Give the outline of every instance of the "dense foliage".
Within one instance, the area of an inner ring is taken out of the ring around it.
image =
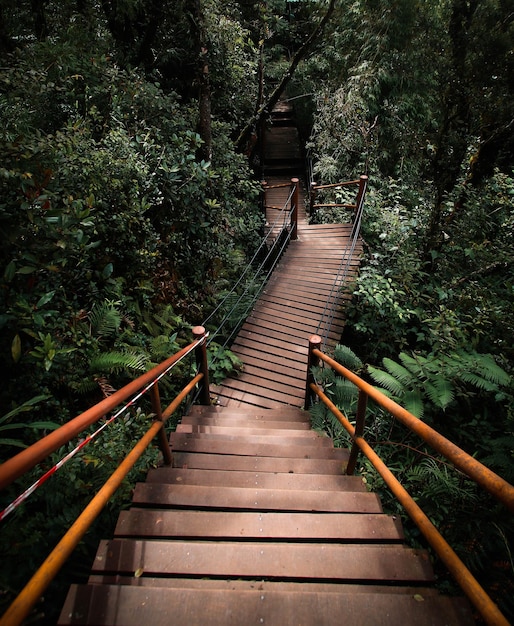
[[[392,4],[378,0],[363,0],[343,6],[320,55],[313,57],[303,73],[317,76],[316,110],[310,144],[316,160],[314,170],[317,179],[328,183],[365,172],[371,177],[362,232],[367,247],[360,275],[355,284],[343,339],[367,365],[361,373],[509,481],[514,481],[514,418],[512,389],[514,332],[512,312],[514,303],[512,238],[514,221],[513,84],[514,3],[507,1],[402,1]],[[370,408],[368,435],[405,485],[458,548],[459,553],[512,618],[513,528],[507,514],[473,489],[437,457],[380,412]],[[349,407],[341,381],[330,380],[329,387],[341,406]],[[337,435],[341,431],[322,411],[318,422]],[[374,474],[362,465],[370,483],[377,486]]]
[[[0,8],[0,136],[3,158],[0,170],[0,338],[3,386],[0,390],[0,461],[88,406],[188,341],[190,326],[206,319],[256,246],[262,222],[248,158],[233,147],[240,132],[275,86],[286,77],[319,182],[333,182],[367,173],[371,179],[362,231],[367,250],[354,291],[343,341],[359,353],[352,365],[509,481],[514,480],[513,346],[514,116],[514,0],[359,0],[337,3],[324,31],[290,77],[290,61],[332,3],[325,0],[271,1],[48,0],[43,2],[5,0]],[[458,548],[507,613],[513,575],[512,524],[503,513],[380,412],[370,408],[370,436],[389,463]],[[91,470],[111,468],[147,420],[145,406],[116,425],[117,434],[74,462],[55,490],[44,491],[4,527],[3,562],[33,550],[36,544],[54,544],[72,511],[65,503],[82,504],[101,478]],[[24,568],[1,568],[6,598],[28,577]],[[355,398],[339,380],[324,381],[339,403],[351,412]],[[339,427],[324,412],[313,419],[340,439]],[[365,463],[361,468],[370,484],[383,489]],[[328,210],[318,219],[339,220],[341,215]],[[231,367],[230,355],[220,360]]]

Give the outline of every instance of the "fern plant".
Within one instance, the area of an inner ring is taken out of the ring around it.
[[[358,400],[358,388],[346,379],[339,376],[330,368],[318,367],[312,369],[317,383],[336,406],[347,416],[353,415]],[[347,445],[349,439],[345,430],[339,421],[323,403],[319,402],[313,405],[310,410],[312,427],[316,430],[327,433],[333,439],[336,446]],[[354,371],[359,371],[363,365],[360,359],[349,347],[342,345],[337,345],[334,350],[334,359],[343,366]]]
[[[469,387],[473,387],[480,391],[500,393],[502,388],[510,384],[510,377],[494,360],[492,356],[462,349],[449,355],[430,354],[426,357],[415,353],[411,355],[403,352],[399,355],[400,363],[388,358],[383,359],[384,370],[368,364],[368,371],[375,382],[382,386],[381,391],[395,399],[412,413],[421,419],[424,414],[427,400],[437,409],[445,410],[453,401],[457,395],[463,396],[469,393]]]

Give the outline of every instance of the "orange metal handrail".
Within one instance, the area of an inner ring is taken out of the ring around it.
[[[69,441],[82,430],[145,387],[189,352],[196,348],[196,356],[199,372],[178,394],[166,409],[162,410],[156,382],[151,388],[152,402],[157,417],[145,434],[136,444],[83,511],[0,619],[0,626],[18,626],[27,616],[34,605],[53,579],[134,465],[156,436],[162,435],[159,443],[167,446],[164,430],[165,421],[169,418],[193,389],[202,381],[200,401],[205,400],[206,390],[208,395],[208,377],[206,353],[206,335],[203,327],[195,327],[193,331],[195,341],[159,365],[121,389],[105,401],[101,402],[56,431],[52,435],[62,430],[59,436],[48,441],[49,436],[41,440],[46,442],[44,446],[36,444],[23,452],[37,450],[34,454],[25,455],[19,454],[0,466],[3,484],[7,485],[44,458],[42,450],[50,450],[48,454]]]
[[[352,473],[355,462],[355,455],[357,448],[367,457],[446,566],[458,584],[483,617],[487,624],[494,626],[508,626],[509,623],[495,604],[422,510],[363,437],[365,403],[363,397],[369,397],[450,461],[460,470],[503,503],[510,511],[514,510],[514,487],[458,447],[358,376],[319,350],[321,338],[313,335],[309,342],[309,368],[307,382],[305,407],[309,407],[313,394],[317,396],[337,418],[352,438],[353,446],[350,457],[353,462],[347,467],[347,473]],[[357,422],[355,428],[315,383],[311,370],[321,360],[339,374],[356,385],[360,389]]]
[[[193,343],[185,347],[162,363],[158,365],[111,395],[40,440],[0,465],[0,491],[43,460],[50,454],[73,439],[86,428],[97,421],[143,388],[181,359],[202,340],[197,338]]]

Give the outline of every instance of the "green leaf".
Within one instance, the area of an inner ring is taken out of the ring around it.
[[[420,419],[422,419],[424,414],[424,408],[422,400],[421,393],[417,390],[409,390],[404,394],[402,402],[407,410]]]
[[[51,396],[47,394],[41,394],[33,397],[0,418],[0,422],[3,422],[13,418],[20,413],[30,411],[37,404],[50,398]]]
[[[108,263],[104,268],[102,272],[102,277],[105,279],[109,278],[112,275],[113,271],[113,265],[112,263]]]
[[[18,333],[16,335],[13,340],[11,346],[11,351],[12,357],[15,363],[18,363],[21,357],[21,339]]]
[[[36,268],[32,266],[24,266],[15,272],[18,274],[26,275],[29,274],[34,273],[36,270]]]
[[[404,386],[391,375],[390,374],[372,366],[368,364],[368,371],[372,377],[374,381],[381,385],[387,389],[392,393],[397,396],[401,397],[404,391]]]
[[[43,306],[50,301],[51,301],[54,296],[56,292],[55,290],[48,292],[42,296],[39,300],[36,305],[36,308],[39,308]]]
[[[4,272],[4,278],[7,282],[11,282],[14,277],[16,273],[16,265],[14,261],[12,260],[7,266]]]

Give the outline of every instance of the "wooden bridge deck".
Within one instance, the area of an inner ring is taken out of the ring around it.
[[[146,482],[136,485],[131,509],[121,512],[113,539],[101,541],[87,584],[72,585],[59,620],[60,625],[161,626],[276,626],[291,625],[414,626],[468,625],[474,622],[466,601],[442,596],[433,587],[434,575],[427,552],[406,548],[400,519],[384,514],[378,495],[369,492],[360,477],[343,475],[349,452],[334,448],[331,439],[311,431],[309,415],[298,408],[303,392],[308,335],[315,331],[329,284],[340,258],[345,231],[337,227],[310,227],[303,221],[298,242],[292,243],[281,264],[280,277],[272,280],[240,334],[234,347],[245,360],[246,371],[238,383],[245,387],[227,386],[220,393],[243,406],[194,406],[170,438],[174,466],[150,470]],[[338,340],[343,320],[338,320],[331,330],[331,340]],[[269,408],[260,408],[266,398]]]
[[[290,243],[257,303],[230,348],[244,363],[244,370],[237,377],[227,378],[221,385],[211,388],[217,403],[223,406],[253,406],[261,408],[275,408],[285,404],[300,407],[304,399],[309,336],[317,334],[326,339],[325,348],[330,351],[340,340],[344,325],[344,301],[347,297],[340,290],[353,280],[358,270],[362,248],[361,240],[350,250],[352,224],[310,225],[306,210],[306,195],[301,166],[298,134],[294,126],[287,126],[288,109],[280,102],[279,126],[270,128],[266,136],[265,149],[265,172],[268,188],[265,193],[266,221],[270,228],[277,222],[281,225],[281,213],[289,195],[291,178],[296,177],[300,180],[298,227],[298,238]],[[347,260],[348,266],[342,277],[338,275]],[[287,164],[293,164],[293,169],[285,170]]]

